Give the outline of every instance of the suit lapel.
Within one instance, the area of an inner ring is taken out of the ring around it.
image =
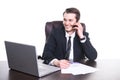
[[[62,48],[64,53],[63,54],[65,57],[66,49],[66,43],[65,30],[63,26],[61,29],[61,36],[62,44]]]

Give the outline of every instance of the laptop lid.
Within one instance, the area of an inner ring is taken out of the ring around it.
[[[60,69],[53,66],[46,65],[41,62],[40,62],[38,66],[38,61],[37,59],[35,46],[29,45],[18,43],[7,41],[5,41],[5,46],[7,55],[9,68],[19,71],[30,74],[36,76],[41,77],[56,71],[60,70]],[[48,69],[50,70],[47,70]]]

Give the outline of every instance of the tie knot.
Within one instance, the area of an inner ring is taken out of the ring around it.
[[[69,36],[69,39],[71,39],[71,36]]]

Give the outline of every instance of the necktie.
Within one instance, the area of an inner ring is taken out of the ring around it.
[[[65,59],[69,59],[70,52],[71,46],[71,36],[69,36],[69,38],[68,42],[66,46],[66,54]]]

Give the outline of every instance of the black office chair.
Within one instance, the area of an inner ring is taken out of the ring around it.
[[[63,21],[52,21],[50,22],[46,22],[45,27],[45,31],[46,41],[46,43],[48,39],[50,34],[51,34],[52,29],[55,28],[60,27],[60,24],[62,28],[63,24]],[[84,23],[81,23],[82,27],[83,25],[84,31],[86,31],[86,27]],[[42,57],[40,56],[38,56],[38,59],[42,59]]]

